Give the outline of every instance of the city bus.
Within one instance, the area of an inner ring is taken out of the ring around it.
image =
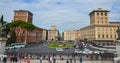
[[[16,48],[22,48],[26,46],[26,44],[24,43],[13,43],[12,43],[10,48],[9,46],[9,49]]]

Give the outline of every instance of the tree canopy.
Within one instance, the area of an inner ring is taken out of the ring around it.
[[[23,29],[31,31],[35,29],[36,28],[32,23],[21,21],[23,20],[18,20],[7,24],[7,28],[12,28],[12,29],[16,27],[19,27]]]
[[[9,39],[7,44],[14,43],[15,40],[16,42],[16,35],[15,30],[19,27],[24,30],[23,34],[24,32],[27,33],[24,31],[33,31],[36,27],[31,23],[20,20],[15,21],[10,23],[7,23],[6,27],[9,29],[10,29],[11,32],[9,33],[11,37]],[[27,39],[26,37],[25,40]],[[22,41],[22,38],[21,39]]]

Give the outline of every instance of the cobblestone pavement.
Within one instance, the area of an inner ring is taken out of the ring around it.
[[[114,63],[111,61],[86,61],[88,60],[81,62],[83,63]],[[56,63],[66,63],[66,60],[57,60]],[[39,60],[31,60],[31,63],[40,63]],[[48,63],[48,60],[43,60],[42,63]],[[13,62],[16,63],[24,63],[22,60],[18,62]],[[76,62],[76,63],[80,63],[78,59]],[[9,63],[14,63],[12,62],[6,62]],[[3,63],[1,60],[0,63]],[[74,61],[71,62],[74,63]]]

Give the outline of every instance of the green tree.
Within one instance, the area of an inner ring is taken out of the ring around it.
[[[36,27],[31,23],[20,20],[18,20],[7,24],[7,28],[11,29],[9,30],[14,30],[14,31],[19,27],[23,29],[23,31],[22,36],[24,33],[27,37],[27,31],[33,31]],[[28,38],[25,38],[25,44],[27,39]]]
[[[17,39],[16,34],[14,30],[10,30],[8,34],[9,34],[9,35],[6,45],[8,46],[12,43],[16,43],[16,37]]]
[[[14,30],[18,27],[22,27],[20,28],[27,30],[32,31],[36,28],[32,23],[21,21],[23,20],[18,20],[7,24],[7,28],[13,29]]]

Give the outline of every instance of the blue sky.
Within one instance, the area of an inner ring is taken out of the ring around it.
[[[34,15],[33,16],[33,24],[39,27],[46,28],[44,29],[49,29],[51,25],[56,25],[60,32],[63,32],[65,30],[72,30],[70,29],[79,30],[81,28],[86,26],[89,25],[89,20],[90,22],[89,18],[90,19],[88,14],[93,10],[99,8],[101,8],[106,9],[110,11],[109,16],[109,20],[112,21],[120,21],[120,3],[119,5],[120,0],[0,0],[0,15],[4,14],[4,20],[8,22],[12,22],[10,21],[14,18],[13,17],[14,10],[18,10],[22,9],[23,10],[27,10],[31,11]]]

